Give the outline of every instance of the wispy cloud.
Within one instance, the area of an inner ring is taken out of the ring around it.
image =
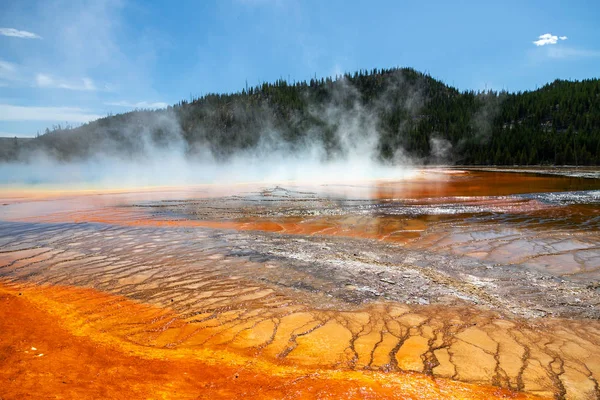
[[[151,109],[166,108],[169,104],[162,102],[151,102],[143,101],[134,103],[126,101],[118,101],[116,102],[109,102],[105,103],[105,105],[122,107],[126,108],[137,109]]]
[[[148,99],[156,98],[156,93],[152,88],[153,70],[152,66],[159,60],[157,50],[161,46],[165,46],[161,32],[157,29],[143,30],[135,36],[135,46],[131,46],[130,28],[137,28],[130,25],[125,12],[130,2],[123,0],[88,0],[76,2],[64,0],[46,0],[39,3],[36,17],[42,22],[41,32],[52,31],[52,41],[48,41],[48,63],[40,62],[39,57],[27,55],[33,72],[33,85],[39,87],[35,76],[40,73],[52,79],[53,83],[42,77],[41,81],[42,87],[56,87],[71,90],[75,102],[80,93],[100,92],[120,92],[124,95],[119,98]],[[82,78],[90,79],[87,83]],[[100,93],[98,99],[103,98]],[[140,5],[141,10],[146,9]]]
[[[52,107],[18,106],[6,104],[0,104],[0,121],[57,121],[73,123],[74,122],[88,122],[102,117],[101,115],[95,114],[85,109],[74,107]]]
[[[539,46],[552,45],[557,44],[559,39],[565,41],[563,40],[567,40],[567,36],[560,36],[553,35],[550,33],[539,35],[538,40],[532,42],[537,46]]]
[[[0,60],[0,86],[3,87],[15,86],[15,85],[19,86],[27,83],[26,74],[23,73],[23,68],[21,65],[10,62],[4,60]]]
[[[26,31],[14,29],[15,28],[0,28],[0,35],[11,37],[21,38],[26,39],[42,39],[42,37],[34,33]]]
[[[93,80],[89,78],[83,78],[79,79],[69,80],[58,78],[45,74],[36,74],[35,81],[35,86],[42,88],[55,88],[71,90],[84,91],[94,91],[98,90],[98,89]]]
[[[6,87],[9,86],[19,85],[23,83],[24,79],[23,72],[23,68],[19,64],[15,64],[4,60],[0,60],[0,86]]]
[[[3,71],[12,72],[16,71],[16,65],[12,63],[0,60],[0,71]]]
[[[551,47],[547,49],[547,53],[548,57],[559,59],[572,58],[600,57],[600,51],[592,50],[580,49],[568,47]]]
[[[75,79],[67,79],[44,73],[32,73],[31,68],[5,61],[0,59],[0,85],[5,86],[31,86],[39,88],[52,88],[79,91],[96,91],[101,90],[106,91],[110,91],[110,87],[106,84],[103,88],[99,88],[93,80],[87,77]]]
[[[2,80],[9,81],[13,81],[17,79],[18,77],[17,65],[6,61],[0,60],[0,81]]]

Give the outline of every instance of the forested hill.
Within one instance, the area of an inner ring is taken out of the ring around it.
[[[362,141],[372,143],[373,156],[385,161],[411,160],[426,163],[440,163],[504,165],[566,164],[573,165],[600,165],[600,79],[573,82],[557,80],[537,90],[516,93],[459,91],[414,69],[394,69],[363,71],[338,77],[290,83],[282,80],[244,89],[235,94],[211,94],[177,104],[164,110],[142,110],[106,117],[76,128],[57,127],[32,140],[3,142],[0,159],[4,161],[25,161],[39,156],[41,150],[51,157],[65,162],[91,158],[107,154],[126,158],[152,157],[152,149],[178,148],[190,159],[206,156],[226,160],[237,153],[261,147],[267,149],[284,148],[293,153],[316,143],[322,147],[325,158],[343,157],[349,146],[360,148]]]

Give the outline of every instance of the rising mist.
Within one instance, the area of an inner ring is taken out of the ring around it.
[[[504,165],[566,164],[589,165],[600,163],[600,141],[591,119],[578,118],[579,110],[590,109],[589,96],[600,89],[600,81],[569,82],[557,81],[533,92],[520,93],[459,91],[413,69],[396,69],[364,71],[331,78],[290,83],[283,80],[248,88],[234,94],[209,94],[160,110],[140,110],[103,118],[73,129],[60,128],[0,152],[0,184],[83,183],[108,186],[155,185],[225,182],[300,180],[311,181],[333,181],[401,177],[406,170],[423,164]],[[563,98],[573,98],[561,106],[555,105]]]
[[[293,86],[301,106],[283,116],[280,104],[269,100],[269,86],[243,93],[231,102],[224,96],[212,95],[191,103],[183,102],[166,110],[136,112],[103,119],[78,128],[51,132],[39,138],[36,145],[22,149],[11,162],[0,164],[0,178],[3,183],[18,184],[72,184],[83,183],[104,186],[135,186],[228,182],[300,180],[313,182],[328,181],[343,181],[380,178],[400,178],[414,165],[421,162],[417,157],[410,157],[400,145],[387,157],[381,157],[382,116],[399,109],[408,116],[416,116],[423,105],[421,82],[407,83],[399,71],[380,93],[366,102],[362,91],[346,77],[326,81],[327,91],[316,92],[309,89],[319,85],[314,81],[300,92]],[[200,119],[189,116],[201,104]],[[215,137],[219,122],[223,124]],[[280,82],[277,87],[288,85]]]

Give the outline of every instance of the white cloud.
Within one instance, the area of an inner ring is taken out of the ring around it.
[[[0,104],[0,121],[57,121],[73,123],[76,122],[87,122],[104,117],[100,115],[91,113],[88,110],[75,107],[52,107],[18,106],[6,104]]]
[[[26,31],[19,30],[12,28],[0,28],[0,35],[11,37],[14,37],[28,39],[42,39],[42,37],[34,33]]]
[[[547,34],[540,35],[537,40],[533,42],[536,46],[543,46],[551,44],[557,44],[558,40],[567,40],[567,36],[561,36],[559,37],[550,33],[545,33]]]
[[[122,107],[134,109],[151,109],[166,108],[169,104],[162,102],[151,102],[143,101],[134,103],[126,101],[119,101],[115,102],[109,102],[105,103],[105,105]]]
[[[57,88],[70,90],[87,91],[94,91],[98,90],[92,79],[88,78],[77,79],[73,80],[58,79],[46,74],[40,74],[42,73],[36,75],[35,79],[35,83],[37,87],[44,88]]]

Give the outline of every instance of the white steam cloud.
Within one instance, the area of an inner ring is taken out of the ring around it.
[[[136,117],[119,126],[119,136],[132,142],[136,155],[124,153],[122,139],[115,140],[108,131],[104,138],[94,138],[94,152],[80,161],[59,162],[50,149],[31,153],[27,159],[16,162],[0,164],[0,184],[38,184],[91,185],[95,187],[119,187],[213,183],[301,181],[308,182],[347,182],[370,179],[400,179],[413,172],[411,165],[418,161],[407,157],[402,149],[396,151],[391,161],[382,162],[379,156],[379,120],[376,114],[393,99],[394,87],[389,88],[389,97],[385,93],[372,108],[362,105],[360,93],[350,84],[342,80],[336,83],[328,103],[310,106],[309,114],[325,124],[323,129],[308,131],[297,141],[285,140],[275,124],[266,117],[256,146],[234,152],[225,158],[212,152],[209,144],[197,143],[192,146],[187,141],[179,119],[173,109],[139,114],[141,121]],[[0,105],[0,117],[31,119],[38,111],[41,119],[49,119],[52,113],[61,114],[61,121],[69,113],[74,114],[67,120],[74,121],[85,114],[79,109],[28,108]],[[417,115],[424,101],[416,87],[403,103],[404,110],[411,115]],[[443,140],[432,139],[435,158],[447,157],[451,146]],[[329,140],[337,144],[334,149],[327,148],[323,135],[330,135]],[[153,136],[156,131],[162,132],[160,137]],[[267,115],[274,110],[266,110]]]
[[[434,136],[430,138],[431,155],[436,162],[443,162],[448,159],[450,155],[452,150],[452,146],[451,142],[446,139]]]

